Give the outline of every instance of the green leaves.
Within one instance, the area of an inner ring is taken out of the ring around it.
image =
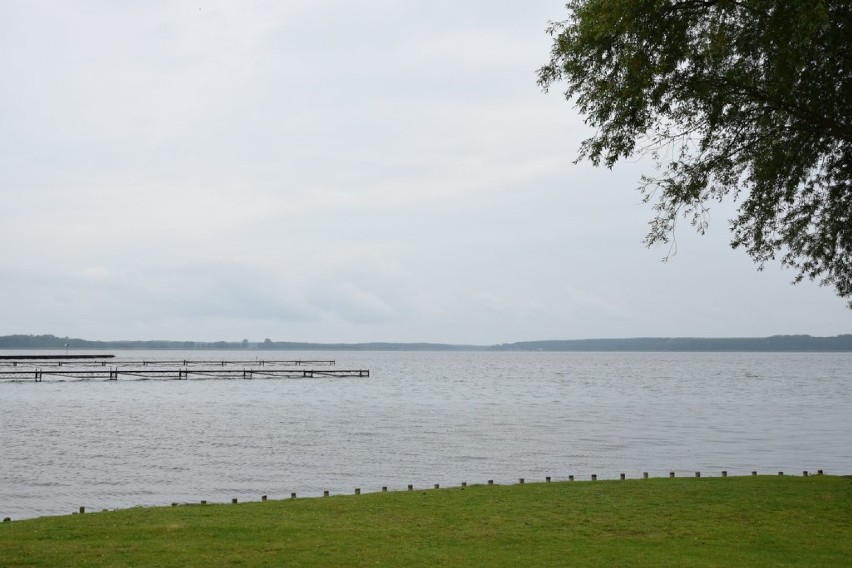
[[[732,221],[733,247],[743,247],[759,265],[778,256],[783,264],[797,270],[797,282],[807,277],[835,287],[840,296],[852,299],[852,41],[852,3],[845,0],[786,2],[767,0],[571,0],[568,19],[549,28],[554,39],[550,62],[539,70],[539,84],[546,90],[556,83],[566,83],[565,96],[577,106],[597,133],[582,143],[578,157],[608,167],[643,150],[658,157],[656,174],[643,177],[640,188],[646,199],[656,201],[646,244],[667,242],[678,220],[686,217],[700,232],[706,228],[705,214],[710,202],[731,194],[739,203],[738,216]]]

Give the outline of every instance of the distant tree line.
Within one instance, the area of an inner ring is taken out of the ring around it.
[[[650,338],[555,340],[510,343],[490,346],[440,344],[436,343],[399,343],[383,342],[361,343],[330,343],[278,342],[267,339],[262,342],[251,342],[247,340],[232,342],[223,341],[207,342],[152,340],[146,341],[95,341],[50,335],[16,335],[0,336],[0,349],[79,350],[273,350],[288,351],[568,351],[587,352],[591,351],[658,352],[796,352],[852,352],[852,333],[830,337],[815,337],[808,335],[782,335],[760,338]]]

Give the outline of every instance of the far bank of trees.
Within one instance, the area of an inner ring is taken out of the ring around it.
[[[759,338],[644,338],[559,340],[520,342],[490,346],[425,343],[331,343],[277,342],[266,338],[263,342],[239,341],[194,342],[187,341],[97,341],[48,335],[0,335],[0,350],[49,350],[54,351],[75,350],[99,351],[118,350],[165,350],[324,351],[612,351],[701,352],[712,351],[777,352],[794,351],[852,352],[852,335],[841,335],[833,337],[814,337],[807,335],[788,335]]]

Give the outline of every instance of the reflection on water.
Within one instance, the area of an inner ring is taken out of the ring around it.
[[[824,469],[831,473],[852,473],[852,354],[437,353],[349,352],[310,354],[310,358],[336,359],[340,368],[371,368],[371,378],[97,381],[0,383],[0,516],[17,518],[70,513],[82,505],[95,509],[188,502],[288,497],[292,491],[305,496],[389,488],[475,483],[493,479],[497,483],[598,474],[598,478],[639,477],[643,472],[715,475],[724,468],[733,474]],[[205,352],[123,352],[120,357],[184,359],[210,358]],[[249,358],[298,358],[299,354],[252,352]],[[246,358],[244,353],[215,353],[215,357]]]

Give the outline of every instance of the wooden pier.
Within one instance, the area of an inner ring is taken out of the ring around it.
[[[345,377],[370,378],[370,369],[338,369],[327,368],[335,365],[335,361],[295,361],[199,360],[125,360],[121,361],[80,362],[76,361],[39,361],[38,366],[32,361],[3,361],[0,365],[7,368],[0,371],[0,380],[42,382],[46,379],[65,380],[95,380],[116,381],[120,378],[140,380],[239,379],[264,379]],[[325,368],[304,368],[305,365],[325,366]],[[283,367],[285,364],[298,367],[294,368]]]
[[[23,361],[46,360],[84,360],[101,359],[114,358],[116,355],[108,354],[86,354],[64,355],[46,355],[42,354],[36,355],[12,355],[4,354],[0,356],[0,360],[19,360]]]
[[[115,357],[113,356],[97,356],[84,359],[73,358],[69,360],[63,357],[51,357],[47,358],[37,357],[27,358],[15,357],[0,358],[0,367],[34,366],[45,367],[72,367],[115,366],[125,367],[129,366],[154,367],[183,367],[204,365],[209,366],[213,365],[223,367],[236,365],[241,366],[258,366],[262,367],[271,366],[335,366],[336,360],[229,360],[225,359],[209,360],[167,359],[132,359],[106,360],[105,357]]]

